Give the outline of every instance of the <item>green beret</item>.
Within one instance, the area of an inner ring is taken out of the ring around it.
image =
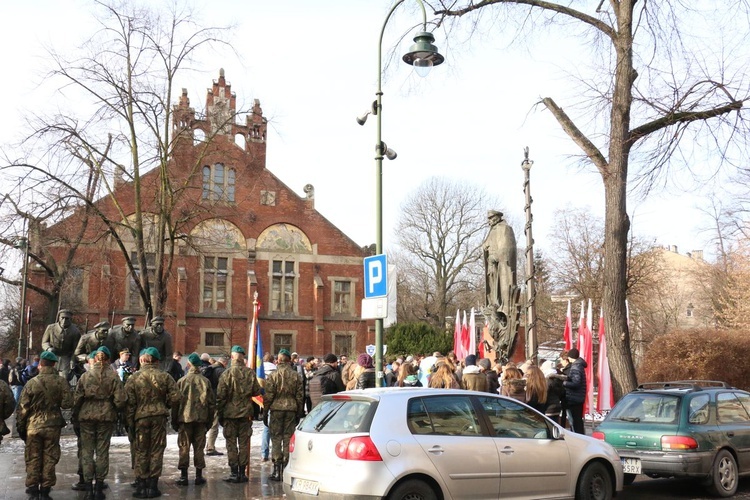
[[[158,360],[161,360],[161,355],[158,350],[154,347],[148,347],[141,353],[149,355]]]
[[[290,351],[284,348],[281,348],[278,354],[280,355],[284,355],[288,357],[291,357],[291,355]]]
[[[139,352],[139,357],[144,355],[149,353],[147,353],[147,348],[145,348],[143,349]]]
[[[58,362],[58,358],[53,352],[49,351],[45,351],[41,353],[40,357],[45,360],[54,362]]]
[[[198,367],[202,365],[202,361],[200,357],[197,353],[193,353],[188,356],[188,361],[192,366],[197,367]]]
[[[94,359],[96,354],[99,351],[97,350],[93,350],[95,351],[91,351],[88,356],[88,359]]]
[[[104,346],[102,346],[97,349],[97,352],[102,352],[106,354],[108,358],[112,359],[111,358],[111,352],[108,347]]]
[[[246,353],[243,347],[239,346],[240,345],[236,345],[231,348],[231,352],[234,353],[240,353],[244,355]]]

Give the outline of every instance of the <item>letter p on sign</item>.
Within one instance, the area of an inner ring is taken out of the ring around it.
[[[370,298],[383,297],[387,296],[388,287],[387,286],[387,259],[385,253],[364,258],[364,272],[365,298]]]

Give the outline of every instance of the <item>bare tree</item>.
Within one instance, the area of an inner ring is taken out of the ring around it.
[[[396,237],[400,251],[397,255],[400,279],[399,298],[410,310],[400,309],[404,320],[418,321],[428,320],[435,326],[444,327],[446,315],[457,307],[467,308],[484,305],[483,294],[483,267],[480,247],[487,229],[487,210],[491,208],[492,201],[481,187],[464,183],[458,184],[442,178],[430,178],[414,191],[402,206],[401,217],[396,226]]]
[[[11,161],[8,172],[17,172],[16,183],[25,190],[56,192],[62,190],[77,201],[78,207],[96,221],[80,231],[88,244],[99,241],[114,244],[122,252],[134,287],[149,317],[163,313],[167,298],[167,283],[171,276],[176,245],[181,238],[181,227],[196,216],[195,210],[182,209],[186,195],[196,185],[190,180],[200,174],[200,159],[176,173],[168,169],[180,140],[192,140],[192,124],[179,122],[175,102],[178,96],[174,88],[177,76],[188,69],[192,59],[199,50],[221,41],[227,28],[201,27],[188,8],[173,3],[167,12],[120,0],[96,1],[99,29],[73,57],[49,51],[54,67],[49,79],[59,84],[61,92],[75,96],[85,103],[78,113],[71,111],[51,116],[38,116],[32,123],[33,131],[27,144],[48,144],[46,155]],[[227,105],[222,114],[223,124],[206,133],[204,152],[214,135],[230,129],[235,117]],[[68,229],[57,224],[47,228],[40,240],[43,246],[49,238],[68,233]],[[78,174],[82,168],[90,173],[89,182],[84,184]],[[69,211],[57,212],[55,222],[64,221]],[[190,131],[190,138],[180,138],[182,130]],[[179,103],[189,103],[184,91]],[[49,168],[54,163],[61,168]]]
[[[647,189],[666,177],[671,167],[701,170],[693,163],[696,151],[714,148],[719,159],[735,160],[746,154],[747,124],[740,112],[750,93],[747,69],[735,52],[746,51],[748,5],[743,0],[731,2],[719,10],[709,6],[704,13],[694,4],[680,1],[650,2],[619,0],[600,1],[593,12],[576,9],[570,3],[541,0],[435,0],[431,4],[442,23],[448,19],[467,17],[471,26],[479,26],[481,14],[495,15],[492,26],[519,30],[564,28],[566,37],[573,31],[589,38],[591,53],[580,56],[577,71],[588,60],[591,68],[590,79],[584,79],[580,88],[585,89],[580,105],[563,108],[551,97],[542,97],[541,102],[582,152],[586,163],[593,165],[601,175],[605,193],[605,225],[603,279],[603,303],[614,389],[617,398],[636,387],[636,379],[626,318],[627,267],[629,220],[627,209],[628,180],[636,174]],[[734,19],[745,27],[730,35],[725,24]],[[709,36],[715,50],[706,51]],[[690,39],[697,25],[701,33]]]

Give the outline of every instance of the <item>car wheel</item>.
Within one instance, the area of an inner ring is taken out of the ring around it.
[[[607,468],[601,462],[592,462],[584,468],[579,478],[576,491],[576,500],[609,500],[613,498],[613,490],[611,477]]]
[[[631,474],[627,473],[625,474],[624,475],[624,485],[630,485],[635,481],[637,474]]]
[[[717,454],[714,460],[710,477],[709,490],[714,494],[721,497],[729,497],[734,495],[738,487],[738,474],[737,465],[735,460],[731,453],[726,450],[720,450]]]
[[[437,496],[430,485],[423,481],[415,479],[411,479],[403,482],[394,488],[388,496],[388,500],[437,500]]]

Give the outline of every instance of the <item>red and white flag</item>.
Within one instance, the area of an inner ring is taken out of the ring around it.
[[[461,331],[460,314],[460,310],[457,309],[455,318],[454,335],[454,341],[453,350],[458,359],[460,359],[461,345]]]
[[[571,301],[568,299],[566,319],[563,336],[564,338],[564,350],[569,351],[572,347],[572,326],[571,305]]]
[[[476,338],[476,330],[475,311],[472,306],[470,314],[469,329],[469,339],[468,354],[472,354],[476,355],[477,351]]]
[[[603,310],[600,307],[599,332],[599,346],[598,369],[598,395],[596,408],[599,413],[611,410],[614,404],[614,399],[609,366],[608,361],[603,314]]]
[[[469,353],[469,346],[470,342],[469,337],[469,327],[467,321],[466,310],[463,313],[463,319],[461,329],[461,341],[462,353],[458,359],[463,360]]]
[[[577,336],[577,340],[576,344],[580,354],[584,352],[584,350],[582,345],[582,341],[585,336],[585,317],[584,315],[585,301],[581,301],[581,305]]]
[[[586,376],[586,399],[584,403],[584,413],[591,413],[595,407],[594,404],[594,378],[593,367],[594,363],[593,356],[593,343],[592,320],[592,302],[589,298],[588,305],[586,327],[586,344],[580,354],[587,363],[585,370]]]

